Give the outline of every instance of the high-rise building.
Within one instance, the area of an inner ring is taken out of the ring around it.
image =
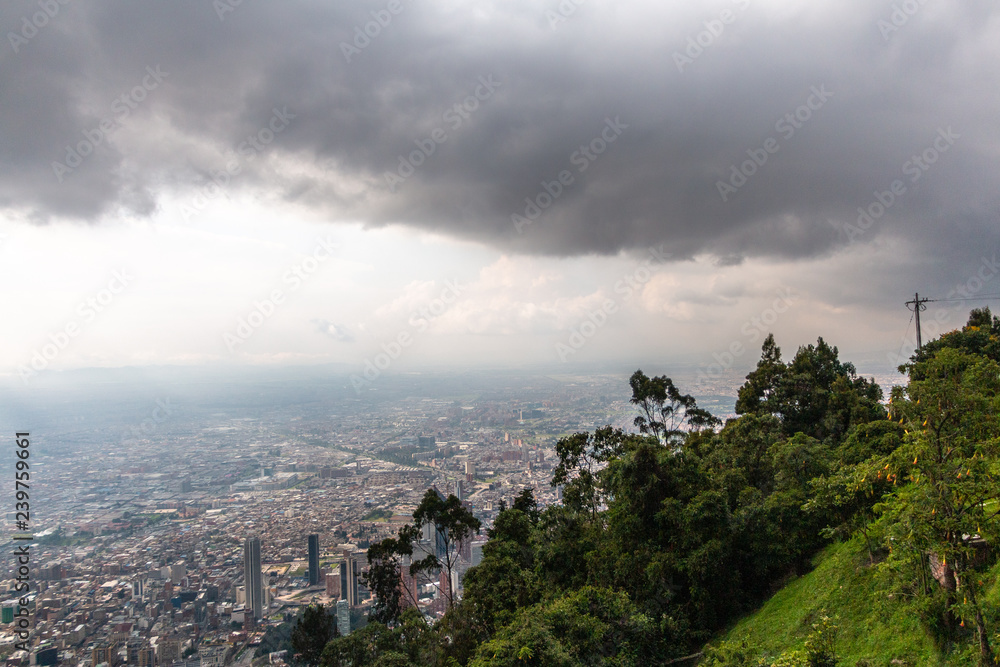
[[[341,636],[347,636],[351,632],[350,623],[350,606],[346,600],[339,600],[336,605],[336,609],[337,625],[338,631]]]
[[[458,542],[458,551],[461,558],[465,563],[471,563],[472,558],[471,551],[471,547],[472,541],[470,536]]]
[[[470,555],[471,566],[477,566],[482,562],[483,556],[483,545],[486,543],[482,541],[475,541],[471,543]]]
[[[255,536],[246,539],[244,547],[244,562],[246,597],[246,604],[247,610],[252,612],[254,618],[263,618],[264,612],[264,592],[261,561],[260,538]]]
[[[319,561],[319,536],[315,534],[308,535],[308,566],[309,570],[308,574],[310,587],[320,584]]]
[[[154,667],[155,663],[155,653],[153,648],[146,642],[143,647],[139,649],[137,663],[138,667]]]
[[[340,566],[341,599],[346,601],[350,607],[354,607],[360,604],[358,586],[358,578],[359,574],[357,561],[353,555],[345,553]]]
[[[403,608],[412,607],[416,607],[418,599],[418,585],[416,580],[410,573],[410,566],[412,563],[412,557],[408,556],[403,556],[401,560],[400,577],[401,604]]]
[[[132,638],[127,640],[126,644],[127,648],[127,662],[131,665],[141,667],[153,667],[155,660],[155,653],[148,640]]]
[[[91,664],[95,666],[104,663],[111,667],[115,667],[120,663],[118,652],[119,646],[116,642],[108,641],[104,641],[92,646],[91,649]]]
[[[36,648],[31,656],[30,664],[36,667],[53,667],[59,663],[59,649],[50,642],[45,642]]]
[[[144,598],[146,590],[146,579],[143,577],[135,580],[132,584],[132,590],[133,598],[142,599]]]
[[[177,637],[161,637],[157,644],[156,655],[156,662],[163,665],[169,665],[180,660],[181,654],[181,642]]]
[[[336,573],[327,573],[325,577],[326,587],[326,594],[334,601],[341,599],[340,575],[339,571]]]
[[[351,586],[348,602],[353,606],[362,604],[359,593],[360,569],[360,562],[355,558],[351,558],[351,567],[349,573],[350,586]],[[353,597],[353,603],[351,600]]]

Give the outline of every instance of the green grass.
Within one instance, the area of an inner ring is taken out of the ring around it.
[[[812,625],[824,615],[834,618],[839,630],[836,647],[841,665],[853,666],[860,659],[868,659],[873,666],[889,665],[892,660],[899,659],[910,665],[924,667],[966,664],[957,658],[946,659],[913,611],[887,597],[870,566],[862,543],[855,541],[832,545],[816,556],[814,571],[791,581],[753,614],[743,619],[716,641],[746,639],[769,655],[775,656],[788,649],[802,648]]]
[[[368,513],[362,520],[367,521],[385,522],[394,515],[394,511],[390,509],[376,509]]]

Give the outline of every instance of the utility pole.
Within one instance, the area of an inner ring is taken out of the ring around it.
[[[920,316],[920,312],[927,309],[925,304],[930,300],[926,298],[921,299],[916,292],[914,300],[906,302],[906,306],[914,312],[916,325],[916,330],[917,352],[919,353],[922,347]]]

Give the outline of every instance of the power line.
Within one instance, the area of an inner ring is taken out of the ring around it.
[[[911,317],[904,334],[900,349],[896,356],[897,360],[901,359],[902,352],[906,344],[906,338],[908,334],[910,326],[913,321],[915,315],[911,314]]]
[[[917,350],[918,354],[922,347],[920,316],[920,312],[926,310],[926,303],[937,302],[957,302],[991,300],[1000,299],[1000,293],[995,293],[979,295],[972,297],[957,297],[934,299],[920,298],[918,293],[915,293],[914,299],[905,303],[912,313],[916,321],[916,330]]]
[[[945,302],[968,301],[993,300],[1000,299],[1000,293],[996,293],[994,294],[986,294],[973,297],[960,297],[937,299],[927,299],[924,301],[933,302]]]

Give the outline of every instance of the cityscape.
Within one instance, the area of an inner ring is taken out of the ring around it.
[[[2,0],[0,10],[0,425],[8,481],[1,488],[0,667],[837,667],[990,667],[1000,662],[1000,215],[1000,2],[903,0],[426,0],[170,0]]]
[[[194,371],[138,377],[123,371],[88,371],[41,386],[32,397],[7,395],[4,422],[29,430],[32,441],[32,582],[27,598],[35,623],[30,654],[20,649],[12,614],[19,596],[3,601],[5,624],[0,646],[9,661],[90,665],[250,664],[267,632],[312,603],[334,608],[341,635],[363,622],[373,602],[359,575],[367,568],[366,548],[406,526],[427,488],[456,497],[484,524],[480,534],[461,547],[454,585],[459,597],[464,570],[479,564],[487,528],[502,506],[528,488],[542,507],[560,501],[560,489],[550,484],[558,438],[608,425],[629,430],[636,409],[628,403],[627,374],[543,374],[496,372],[386,376],[360,396],[344,375],[289,370],[246,374],[236,382]],[[699,402],[721,418],[731,416],[739,373],[700,386]],[[420,611],[433,619],[445,612],[441,582],[409,582]],[[679,381],[699,382],[688,370]],[[15,580],[0,585],[14,592]]]

